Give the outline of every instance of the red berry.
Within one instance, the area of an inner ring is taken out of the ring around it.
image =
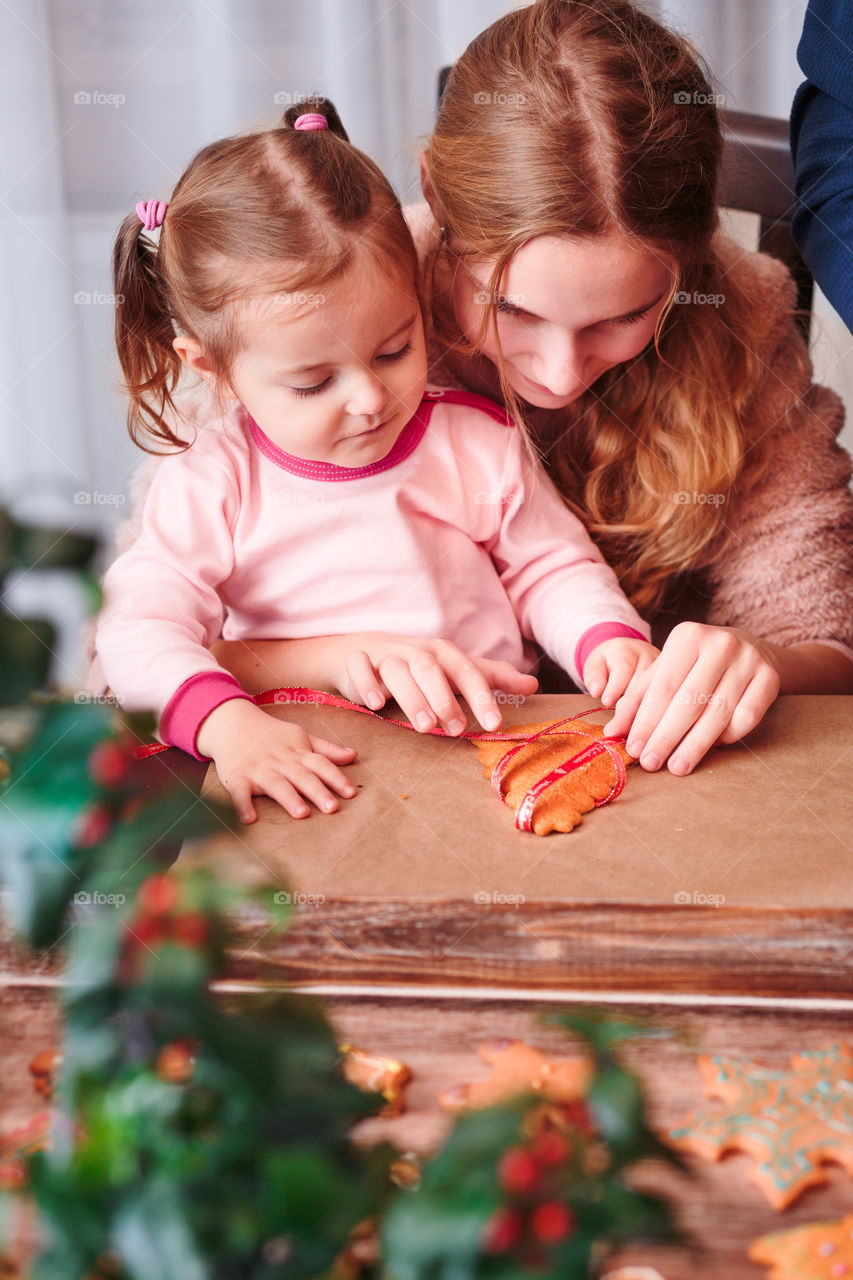
[[[207,918],[200,912],[184,913],[175,918],[172,927],[172,936],[174,940],[183,945],[190,947],[200,947],[208,938],[209,928]]]
[[[75,827],[74,844],[80,848],[90,848],[102,842],[110,832],[111,826],[111,813],[107,805],[95,805],[84,811]]]
[[[593,1132],[594,1127],[590,1111],[586,1103],[580,1099],[562,1105],[563,1117],[566,1123],[580,1133],[587,1135]]]
[[[166,922],[160,919],[142,916],[128,922],[127,929],[130,936],[130,941],[134,945],[152,948],[156,946],[168,936],[168,930]]]
[[[482,1244],[483,1251],[490,1254],[498,1254],[506,1252],[514,1246],[520,1238],[522,1233],[522,1220],[518,1212],[510,1209],[501,1209],[491,1218],[484,1229]]]
[[[537,1205],[530,1218],[530,1229],[533,1236],[543,1243],[556,1243],[566,1238],[572,1231],[574,1224],[573,1214],[567,1206],[557,1201],[547,1201]]]
[[[502,1156],[498,1167],[499,1181],[503,1190],[511,1194],[522,1195],[530,1193],[537,1185],[539,1178],[539,1168],[527,1150],[521,1147],[514,1147],[507,1150]]]
[[[535,1162],[543,1167],[556,1167],[565,1163],[571,1153],[571,1147],[564,1135],[553,1129],[546,1129],[535,1137],[530,1146],[530,1153]]]
[[[137,902],[139,907],[144,914],[153,915],[164,915],[170,913],[177,901],[177,888],[175,882],[164,874],[155,874],[142,883],[138,891]]]
[[[126,750],[114,741],[103,741],[94,748],[89,757],[89,770],[94,781],[104,788],[116,788],[127,778],[131,767],[131,760]]]

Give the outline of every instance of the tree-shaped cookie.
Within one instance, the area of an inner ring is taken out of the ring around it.
[[[592,1077],[592,1066],[587,1058],[551,1059],[537,1049],[519,1040],[493,1039],[480,1045],[478,1051],[483,1060],[493,1068],[491,1076],[481,1081],[449,1087],[439,1095],[439,1103],[448,1110],[455,1111],[476,1109],[496,1105],[525,1092],[539,1092],[544,1100],[556,1103],[570,1103],[583,1098]]]
[[[726,1105],[720,1110],[698,1110],[669,1135],[674,1145],[715,1162],[730,1150],[751,1153],[758,1163],[749,1170],[749,1177],[777,1210],[786,1208],[809,1186],[826,1183],[825,1163],[834,1161],[853,1175],[853,1052],[847,1044],[841,1043],[792,1057],[790,1070],[772,1070],[749,1061],[703,1056],[698,1061],[708,1096],[720,1099]]]
[[[624,747],[624,739],[604,739],[602,726],[572,717],[565,720],[511,727],[513,734],[526,734],[526,739],[507,749],[506,740],[480,740],[475,743],[481,763],[496,792],[516,813],[516,827],[542,836],[554,831],[568,832],[581,821],[583,814],[614,799],[624,787],[626,766],[636,762]]]
[[[840,1277],[853,1277],[853,1212],[842,1219],[830,1222],[816,1223],[761,1237],[750,1245],[748,1256],[752,1261],[771,1267],[767,1280],[836,1280]]]

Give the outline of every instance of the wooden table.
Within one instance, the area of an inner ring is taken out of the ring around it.
[[[746,742],[714,750],[687,779],[630,768],[624,792],[615,802],[588,815],[575,831],[542,838],[516,831],[510,810],[493,795],[470,743],[416,735],[340,709],[312,706],[275,709],[324,735],[359,747],[359,762],[348,770],[361,792],[336,814],[294,822],[270,801],[258,800],[259,824],[185,855],[244,881],[281,883],[303,903],[298,925],[265,966],[265,976],[300,982],[466,989],[667,993],[811,998],[849,995],[853,983],[853,698],[792,696],[781,698]],[[507,708],[506,724],[556,719],[591,706],[588,696],[534,696],[522,707]],[[234,976],[257,977],[253,957],[235,958]]]
[[[652,1122],[664,1133],[704,1101],[695,1056],[702,1051],[749,1058],[781,1068],[794,1053],[853,1035],[853,792],[847,780],[853,757],[853,698],[785,696],[744,744],[715,750],[688,779],[630,769],[624,794],[568,834],[540,838],[515,832],[511,811],[494,798],[471,744],[422,737],[343,711],[308,705],[274,711],[359,748],[359,763],[348,770],[361,790],[338,814],[294,822],[261,798],[257,826],[183,850],[180,863],[212,865],[236,881],[275,883],[300,903],[294,926],[272,950],[259,950],[266,921],[245,916],[222,992],[234,999],[255,984],[297,985],[320,996],[342,1039],[406,1062],[414,1072],[405,1114],[361,1126],[362,1141],[388,1137],[404,1150],[432,1151],[451,1123],[436,1102],[441,1088],[489,1074],[476,1052],[478,1043],[495,1036],[521,1037],[554,1054],[572,1051],[564,1035],[541,1024],[540,1009],[581,1002],[605,1005],[615,1013],[652,1019],[673,1034],[625,1045],[625,1058],[644,1080]],[[681,1222],[705,1251],[699,1259],[683,1250],[636,1249],[621,1260],[654,1265],[667,1280],[759,1280],[764,1272],[745,1260],[748,1241],[765,1232],[839,1216],[853,1207],[853,1181],[834,1167],[827,1187],[808,1190],[786,1215],[775,1214],[746,1178],[749,1158],[735,1155],[716,1167],[694,1162],[690,1181],[650,1167],[641,1171],[642,1185],[669,1191]],[[27,1058],[55,1036],[51,988],[60,976],[46,963],[7,968],[0,1010],[6,1012],[6,1062],[24,1071]],[[505,710],[508,724],[557,718],[590,707],[589,698],[542,696]]]

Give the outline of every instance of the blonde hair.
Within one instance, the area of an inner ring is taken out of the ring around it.
[[[479,351],[489,330],[494,335],[501,388],[509,410],[524,424],[523,409],[508,383],[500,354],[496,305],[504,270],[521,245],[541,235],[599,236],[616,231],[673,267],[673,283],[652,341],[640,355],[608,371],[566,411],[558,434],[534,439],[563,496],[617,570],[623,589],[640,611],[655,612],[680,574],[706,567],[719,557],[730,537],[724,512],[732,495],[746,491],[768,465],[767,447],[744,438],[744,414],[764,371],[750,347],[749,301],[733,273],[725,276],[712,241],[717,225],[716,192],[722,140],[714,92],[691,45],[624,0],[538,0],[496,21],[470,44],[450,73],[424,159],[446,235],[458,244],[463,257],[495,260],[482,327],[473,344],[465,344],[447,298],[431,297],[435,337],[468,355]],[[676,304],[697,297],[724,299],[719,305]]]
[[[129,398],[128,428],[137,445],[153,453],[147,441],[181,450],[189,446],[171,425],[181,413],[175,399],[183,365],[172,344],[177,332],[199,341],[220,383],[225,380],[245,341],[238,310],[228,304],[264,292],[299,296],[300,291],[319,289],[343,276],[360,254],[396,277],[417,278],[416,251],[396,195],[375,163],[352,145],[331,102],[313,96],[287,110],[279,127],[250,135],[227,138],[207,146],[194,157],[175,188],[162,224],[159,247],[143,234],[139,216],[130,214],[119,229],[112,260],[117,303],[115,341]],[[306,132],[293,128],[298,116],[308,113],[324,115],[329,128]]]

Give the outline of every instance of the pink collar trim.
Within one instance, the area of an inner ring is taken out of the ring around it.
[[[383,458],[366,466],[350,468],[327,462],[302,459],[285,452],[269,439],[255,421],[246,413],[245,418],[250,428],[252,439],[257,447],[269,460],[282,469],[300,477],[325,482],[336,482],[360,479],[375,475],[399,464],[413,452],[420,442],[428,426],[434,402],[434,393],[428,391],[413,416],[405,426],[387,455]]]

